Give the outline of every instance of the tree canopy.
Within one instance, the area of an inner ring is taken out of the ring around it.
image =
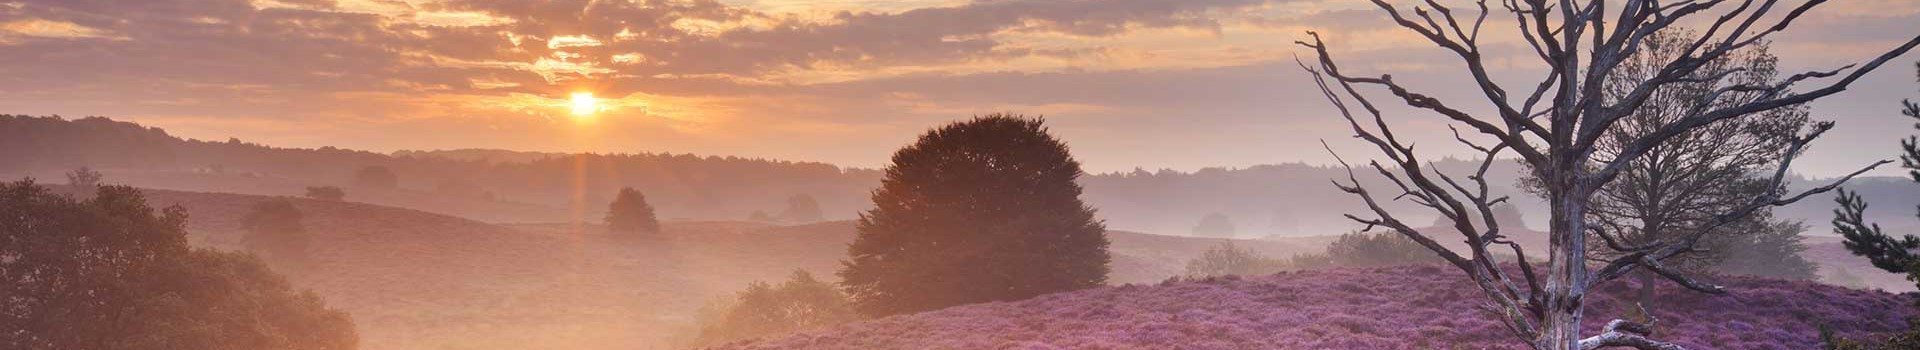
[[[1104,225],[1094,218],[1094,211],[1080,201],[1081,188],[1075,181],[1082,173],[1078,162],[1071,157],[1066,145],[1047,133],[1042,120],[996,114],[935,128],[894,154],[881,185],[872,197],[875,208],[861,215],[855,240],[849,247],[849,259],[839,273],[858,310],[875,316],[931,310],[966,303],[1023,299],[1042,294],[1103,285],[1110,269]]]
[[[294,349],[331,350],[356,348],[358,338],[346,313],[327,308],[315,293],[294,291],[288,282],[250,255],[189,248],[186,238],[184,210],[176,206],[155,212],[136,189],[122,186],[101,186],[91,199],[81,200],[53,193],[28,179],[0,185],[0,258],[0,317],[0,348],[37,350],[66,349]]]

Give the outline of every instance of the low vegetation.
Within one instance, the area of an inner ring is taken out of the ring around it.
[[[992,349],[996,348],[1135,349],[1524,349],[1497,320],[1469,316],[1484,312],[1485,302],[1475,296],[1477,288],[1459,272],[1440,265],[1291,272],[1259,277],[1227,277],[1169,282],[1159,285],[1125,285],[1046,295],[1024,301],[967,305],[918,314],[896,316],[717,347],[722,350],[761,349]],[[1738,295],[1714,295],[1691,292],[1663,283],[1656,294],[1673,305],[1653,310],[1662,337],[1692,349],[1740,349],[1785,350],[1818,349],[1820,325],[1825,324],[1841,337],[1855,337],[1905,329],[1904,318],[1913,314],[1905,296],[1799,282],[1750,277],[1729,277],[1723,282]],[[1609,317],[1631,314],[1636,285],[1629,281],[1598,288],[1588,296],[1593,317],[1583,321],[1584,328],[1599,329]]]
[[[776,285],[755,281],[734,296],[707,307],[699,317],[700,325],[693,345],[698,346],[719,344],[739,340],[833,326],[860,319],[859,314],[852,309],[851,302],[832,283],[820,280],[806,270],[795,270],[786,282]]]

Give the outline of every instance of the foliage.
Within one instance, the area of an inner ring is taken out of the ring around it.
[[[611,232],[632,234],[633,233],[660,233],[660,226],[654,212],[654,208],[648,203],[645,196],[638,191],[631,188],[622,188],[609,207],[608,213],[605,218],[605,222]]]
[[[362,187],[378,189],[394,189],[398,188],[398,175],[386,166],[373,165],[362,167],[355,172],[354,179],[354,184]]]
[[[1204,252],[1201,256],[1189,261],[1186,267],[1186,275],[1190,278],[1235,275],[1248,276],[1265,275],[1287,270],[1289,266],[1288,261],[1268,258],[1248,249],[1238,247],[1231,242],[1224,242]]]
[[[839,275],[859,311],[876,316],[916,312],[975,302],[1017,300],[1049,293],[1095,287],[1106,282],[1110,259],[1104,226],[1081,200],[1077,178],[1082,175],[1079,163],[1071,157],[1065,144],[1048,134],[1041,119],[996,114],[935,128],[895,154],[880,187],[871,196],[875,207],[860,217],[854,242],[848,248],[849,257]]]
[[[302,214],[288,200],[272,200],[257,203],[242,220],[242,227],[246,231],[240,243],[249,251],[285,270],[297,271],[305,268],[309,262],[308,251],[311,239],[302,222]]]
[[[85,190],[89,190],[100,186],[103,176],[100,172],[94,170],[88,167],[83,166],[66,173],[69,186],[71,186]]]
[[[339,187],[335,186],[310,186],[306,188],[305,196],[316,200],[337,201],[342,201],[346,195],[345,191]]]
[[[788,198],[786,209],[780,213],[780,218],[788,223],[800,224],[817,222],[823,220],[823,215],[819,203],[813,196],[806,194],[798,194]]]
[[[1210,213],[1201,218],[1197,225],[1193,227],[1192,233],[1197,236],[1231,238],[1236,234],[1236,230],[1235,226],[1229,217],[1220,213]]]
[[[1806,259],[1803,255],[1807,248],[1802,235],[1807,226],[1802,222],[1778,220],[1762,215],[1757,215],[1733,224],[1730,229],[1740,234],[1726,236],[1718,248],[1723,251],[1722,258],[1712,270],[1725,274],[1759,276],[1797,280],[1817,280],[1820,265]]]
[[[725,305],[718,308],[716,317],[701,327],[697,342],[702,345],[723,343],[736,340],[832,326],[860,319],[849,300],[830,283],[819,280],[804,270],[795,270],[787,281],[777,286],[755,281]]]
[[[1874,266],[1890,272],[1909,272],[1905,269],[1909,263],[1916,260],[1912,250],[1920,247],[1920,237],[1906,235],[1896,238],[1885,233],[1877,223],[1867,223],[1863,216],[1869,204],[1861,199],[1857,193],[1841,190],[1836,198],[1839,208],[1835,209],[1834,230],[1844,238],[1843,246],[1853,253],[1867,258]]]
[[[1432,251],[1400,234],[1391,232],[1373,233],[1353,232],[1343,234],[1328,246],[1325,255],[1333,265],[1343,267],[1378,267],[1402,265],[1438,263],[1444,261]]]
[[[352,323],[344,313],[326,308],[316,294],[294,291],[288,283],[250,255],[191,249],[186,241],[184,209],[173,207],[154,212],[135,188],[104,185],[87,201],[55,194],[29,180],[0,185],[0,251],[0,302],[0,348],[37,350],[48,349],[354,349],[358,341]]]
[[[1907,274],[1906,278],[1920,286],[1920,261],[1912,251],[1920,246],[1920,238],[1910,234],[1897,238],[1885,233],[1878,224],[1865,222],[1864,215],[1868,204],[1855,193],[1841,190],[1836,198],[1839,207],[1834,210],[1835,217],[1832,221],[1835,232],[1841,234],[1844,239],[1843,246],[1853,253],[1867,258],[1874,266],[1890,272],[1903,272]],[[1822,337],[1829,340],[1829,349],[1863,350],[1874,349],[1902,350],[1920,348],[1920,319],[1909,319],[1910,327],[1904,332],[1892,335],[1883,343],[1872,346],[1857,342],[1834,338],[1823,332]],[[1903,167],[1908,170],[1913,181],[1920,182],[1920,137],[1910,136],[1901,142]],[[1910,118],[1920,119],[1920,105],[1910,100],[1904,100],[1902,114]],[[1920,76],[1920,63],[1916,63],[1916,74]]]

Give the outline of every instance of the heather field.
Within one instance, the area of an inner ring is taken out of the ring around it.
[[[1126,285],[1047,295],[1023,301],[974,304],[714,347],[727,350],[812,348],[816,349],[1523,349],[1503,327],[1479,311],[1485,299],[1457,270],[1436,266],[1410,266],[1364,270],[1348,269],[1283,273],[1270,276],[1179,281],[1152,285]],[[1902,330],[1911,311],[1909,296],[1810,283],[1739,277],[1719,277],[1732,293],[1718,297],[1676,289],[1669,283],[1660,283],[1653,311],[1658,320],[1655,334],[1693,349],[1819,349],[1818,326],[1829,325],[1840,335],[1855,336]],[[1603,286],[1591,299],[1584,326],[1596,332],[1609,318],[1625,315],[1633,306],[1621,297],[1637,292],[1632,281]]]

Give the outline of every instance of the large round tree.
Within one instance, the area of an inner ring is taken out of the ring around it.
[[[1082,190],[1075,180],[1083,173],[1064,144],[1047,133],[1042,120],[997,114],[939,127],[921,136],[917,142],[895,153],[880,188],[873,193],[875,208],[861,216],[855,241],[849,247],[850,258],[839,273],[858,310],[876,316],[923,311],[961,304],[1022,299],[1038,295],[1103,285],[1110,268],[1103,223],[1094,219],[1092,210],[1079,199]]]

